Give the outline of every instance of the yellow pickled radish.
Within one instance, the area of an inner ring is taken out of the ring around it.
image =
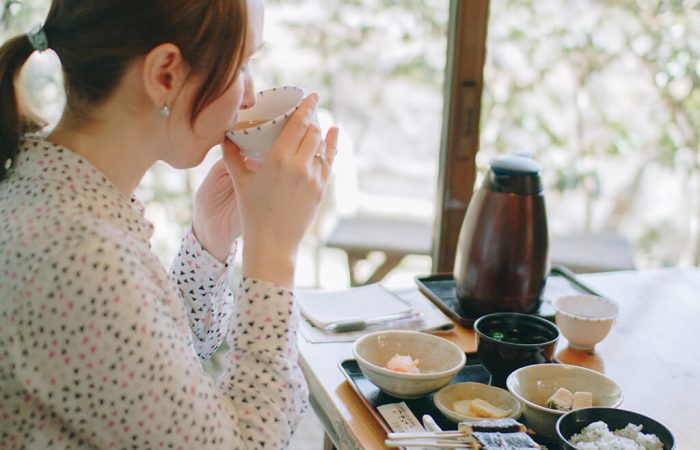
[[[452,408],[454,411],[464,415],[470,416],[474,416],[474,413],[471,408],[471,400],[462,400],[453,403],[453,407]]]
[[[479,417],[490,418],[502,418],[507,417],[511,410],[506,410],[498,407],[480,398],[476,398],[471,401],[471,408]]]

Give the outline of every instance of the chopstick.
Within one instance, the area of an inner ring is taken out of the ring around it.
[[[438,425],[430,414],[424,414],[422,418],[422,422],[424,427],[426,431],[431,432],[440,432],[444,430]],[[438,447],[438,450],[444,450],[446,447]]]
[[[448,440],[432,439],[434,440],[426,439],[422,440],[418,439],[412,439],[400,440],[402,439],[393,440],[387,439],[384,444],[389,447],[407,447],[440,448],[470,448],[471,446],[466,442],[461,442]]]
[[[418,447],[441,448],[469,448],[469,438],[465,433],[457,431],[435,431],[431,432],[416,432],[388,433],[384,444],[391,447]]]
[[[443,438],[455,438],[466,437],[465,433],[458,431],[437,431],[433,432],[414,432],[392,433],[388,433],[387,436],[388,439],[410,439]]]

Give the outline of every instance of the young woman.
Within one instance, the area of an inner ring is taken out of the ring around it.
[[[335,154],[338,129],[332,128],[324,139],[311,120],[317,100],[315,93],[306,98],[261,166],[249,164],[223,135],[234,126],[239,110],[254,105],[253,80],[247,63],[261,43],[263,9],[260,0],[102,0],[98,1],[54,0],[43,28],[9,40],[0,49],[0,384],[0,448],[182,449],[285,448],[306,403],[306,386],[297,363],[296,335],[298,316],[292,293],[297,247],[321,197]],[[152,163],[162,160],[177,168],[194,167],[216,144],[223,144],[224,156],[213,167],[196,194],[192,223],[169,274],[158,262],[148,246],[153,226],[144,219],[142,204],[131,195]],[[32,126],[14,89],[19,71],[34,51],[54,50],[63,65],[67,102],[61,121],[49,134],[22,133]],[[231,348],[223,374],[214,382],[201,367],[227,336]],[[243,278],[233,295],[229,290],[234,240],[243,235]]]

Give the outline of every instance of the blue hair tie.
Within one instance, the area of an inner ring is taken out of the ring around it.
[[[48,44],[48,40],[46,34],[42,26],[37,26],[31,31],[26,35],[29,41],[34,50],[41,52],[46,50],[49,48]]]

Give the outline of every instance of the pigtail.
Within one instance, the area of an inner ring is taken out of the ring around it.
[[[26,35],[22,34],[8,40],[0,48],[0,181],[4,178],[14,163],[19,150],[19,138],[24,125],[17,93],[15,87],[15,83],[24,64],[32,53],[33,49]]]

